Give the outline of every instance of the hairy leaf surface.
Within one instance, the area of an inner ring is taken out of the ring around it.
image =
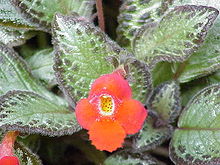
[[[127,152],[119,152],[110,156],[105,160],[104,165],[117,165],[115,164],[126,165],[136,164],[147,165],[156,165],[161,164],[159,165],[164,165],[164,164],[156,160],[156,159],[149,155],[134,154]]]
[[[86,18],[90,18],[92,13],[94,2],[94,0],[73,0],[75,1],[69,0],[37,0],[39,1],[33,0],[11,0],[14,5],[23,15],[26,19],[37,26],[47,28],[44,30],[48,31],[50,27],[52,21],[55,14],[56,13],[61,13],[66,15],[70,14],[74,12],[78,13],[80,16],[84,16]]]
[[[10,47],[18,46],[25,43],[26,40],[30,38],[34,35],[34,32],[30,32],[29,30],[21,29],[16,29],[8,27],[0,27],[0,42],[1,42],[9,46]]]
[[[156,123],[155,124],[156,120],[155,120],[150,116],[149,115],[143,127],[138,134],[134,136],[133,147],[135,151],[144,151],[152,149],[158,146],[164,142],[166,140],[170,138],[172,131],[172,127],[166,125],[158,127],[158,128],[155,127]]]
[[[183,68],[180,75],[179,80],[182,83],[188,82],[194,79],[200,78],[212,73],[219,69],[220,69],[219,63],[220,61],[220,38],[219,34],[220,26],[220,17],[218,16],[214,23],[212,28],[209,30],[206,38],[202,46],[196,52],[192,54],[190,58],[183,64]],[[174,4],[171,6],[186,5],[186,4],[193,5],[201,5],[213,7],[219,10],[220,10],[220,1],[214,0],[208,0],[210,1],[202,0],[183,0],[179,1],[174,1]],[[177,64],[176,68],[178,69],[178,68],[182,67],[182,65],[178,64]]]
[[[84,20],[80,17],[74,16],[63,16],[58,13],[55,17],[53,28],[53,33],[55,49],[55,64],[54,68],[56,73],[58,83],[66,96],[67,96],[70,104],[74,107],[74,103],[80,99],[87,97],[90,87],[92,82],[99,77],[104,74],[111,73],[115,67],[106,59],[113,58],[117,61],[120,52],[125,52],[120,47],[104,34],[101,30],[90,23]]]
[[[80,130],[82,128],[78,124],[76,120],[75,113],[69,110],[64,106],[60,106],[56,104],[51,102],[45,98],[38,95],[32,92],[22,91],[10,91],[4,95],[0,97],[0,127],[4,130],[17,130],[23,133],[32,134],[40,134],[48,136],[56,136],[69,135]]]
[[[19,158],[20,164],[21,165],[42,165],[42,163],[38,156],[31,151],[29,150],[31,149],[29,149],[21,143],[17,142],[15,144],[15,155]]]
[[[161,6],[162,8],[162,0],[151,0],[147,1],[127,0],[122,5],[119,12],[120,12],[118,19],[119,25],[117,29],[118,38],[117,39],[119,43],[123,46],[130,47],[130,44],[135,35],[136,32],[145,24],[159,19],[159,17],[162,11]]]
[[[127,70],[128,74],[127,79],[132,89],[132,97],[135,99],[140,101],[144,104],[146,104],[146,101],[151,93],[153,89],[152,84],[152,80],[150,71],[148,67],[143,63],[131,57],[132,58],[128,58],[125,63],[125,67]]]
[[[34,77],[41,80],[45,82],[48,87],[51,87],[57,84],[54,71],[53,68],[54,61],[53,60],[54,56],[54,52],[52,48],[48,48],[50,49],[45,49],[40,51],[36,53],[27,60],[27,62],[30,67],[32,73]]]
[[[169,81],[171,82],[166,82],[158,86],[154,91],[152,96],[148,99],[149,108],[157,113],[161,119],[168,123],[170,123],[174,122],[176,118],[179,114],[181,109],[180,98],[179,86],[178,85],[175,81]]]
[[[220,132],[220,106],[219,102],[220,98],[219,99],[220,93],[220,85],[216,84],[208,87],[204,89],[194,96],[194,97],[188,104],[183,111],[179,119],[178,123],[178,127],[175,131],[170,145],[171,159],[177,164],[184,165],[182,164],[197,165],[209,165],[211,164],[216,165],[220,163],[220,142],[219,138]]]
[[[174,0],[172,6],[176,6],[187,5],[185,4],[190,5],[195,5],[199,6],[200,5],[213,7],[217,9],[220,9],[220,2],[217,0],[176,0],[175,2]]]
[[[17,12],[15,8],[10,2],[10,0],[1,0],[0,3],[0,25],[14,27],[19,28],[32,29],[33,27],[33,25],[24,19],[18,11]]]
[[[159,24],[149,24],[142,28],[134,41],[133,45],[133,49],[136,57],[140,60],[145,61],[149,65],[153,65],[159,61],[175,61],[173,62],[179,61],[181,62],[187,59],[203,42],[206,36],[208,30],[211,26],[218,15],[218,10],[211,7],[188,5],[176,7],[171,11],[161,20]]]
[[[63,99],[60,98],[50,92],[45,88],[38,82],[33,77],[30,73],[30,72],[25,62],[12,48],[8,48],[6,45],[0,44],[0,93],[1,95],[11,90],[26,90],[35,92],[41,95],[58,104],[66,104]]]

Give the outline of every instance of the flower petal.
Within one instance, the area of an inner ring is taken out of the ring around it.
[[[75,109],[76,117],[79,123],[83,128],[88,129],[90,128],[93,123],[94,123],[98,116],[97,112],[94,107],[90,104],[88,99],[81,99],[77,104]]]
[[[95,94],[99,94],[103,91],[107,91],[110,94],[115,96],[120,99],[129,98],[132,96],[131,88],[130,87],[128,83],[119,73],[115,72],[113,73],[104,75],[95,80],[93,84],[92,85],[89,95],[89,96],[93,96]]]
[[[3,157],[0,161],[0,165],[19,165],[19,161],[17,157],[13,156],[7,156]]]
[[[96,146],[97,149],[101,150],[105,150],[111,152],[115,150],[120,147],[122,147],[122,144],[124,141],[125,136],[126,138],[126,134],[124,130],[117,121],[109,120],[104,120],[100,121],[96,121],[92,126],[88,133],[89,133],[89,137],[92,142],[92,144]]]
[[[132,99],[126,99],[128,100],[124,100],[120,107],[119,106],[118,112],[115,117],[115,118],[122,126],[127,134],[133,134],[138,132],[141,128],[143,124],[145,119],[147,116],[147,111],[142,104],[142,103],[136,100]]]
[[[4,157],[5,156],[12,156],[14,151],[14,148],[13,148],[17,135],[18,137],[19,132],[17,131],[11,131],[7,132],[2,140],[1,144],[0,145],[0,159]]]

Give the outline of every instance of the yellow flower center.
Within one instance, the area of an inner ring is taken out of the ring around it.
[[[102,95],[101,97],[100,95],[99,109],[101,114],[105,116],[112,115],[114,112],[114,107],[115,107],[113,98],[111,96],[107,95]]]

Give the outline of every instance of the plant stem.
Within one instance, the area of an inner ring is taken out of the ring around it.
[[[102,0],[96,0],[96,7],[98,15],[98,20],[99,26],[103,32],[104,30],[105,32],[105,25],[104,16],[103,9]]]

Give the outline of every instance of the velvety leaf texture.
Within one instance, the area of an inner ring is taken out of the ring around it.
[[[66,104],[63,100],[50,92],[34,79],[30,73],[29,69],[28,69],[26,64],[22,58],[12,49],[7,47],[6,45],[0,44],[0,95],[5,93],[11,90],[27,90],[35,92],[41,95],[58,104]]]
[[[155,120],[150,116],[149,115],[145,123],[139,133],[134,136],[133,141],[133,147],[135,151],[144,151],[149,150],[158,146],[164,142],[166,140],[170,138],[172,131],[172,127],[170,126],[162,126],[158,128],[155,127]]]
[[[179,61],[181,62],[187,59],[203,42],[206,36],[208,30],[212,25],[214,21],[218,15],[218,11],[215,8],[203,6],[186,5],[176,7],[171,11],[157,24],[149,24],[142,28],[134,41],[133,45],[133,49],[137,58],[144,61],[149,65],[153,65],[159,61]]]
[[[1,42],[9,46],[10,47],[17,46],[23,44],[25,41],[33,36],[33,32],[29,32],[29,30],[33,30],[36,29],[33,25],[24,19],[21,15],[14,7],[10,2],[9,0],[1,0],[0,3],[0,26],[1,24],[0,31],[0,42]]]
[[[54,64],[53,60],[54,56],[54,52],[52,48],[48,48],[50,49],[45,49],[38,52],[32,56],[27,60],[27,62],[30,67],[32,73],[34,77],[41,80],[45,82],[48,87],[51,87],[57,84],[53,68],[53,64]]]
[[[20,13],[16,11],[15,7],[10,3],[10,0],[1,0],[0,3],[0,25],[7,26],[9,26],[19,28],[26,28],[31,29],[33,28],[32,24],[27,21],[22,17]]]
[[[85,18],[89,18],[91,16],[93,8],[94,2],[94,0],[73,0],[75,1],[69,0],[61,0],[63,1],[57,0],[37,0],[39,1],[33,0],[11,0],[15,7],[22,13],[25,18],[37,26],[46,28],[50,27],[54,14],[57,12],[64,14],[69,14],[73,12],[77,13],[81,16],[85,16]],[[44,30],[48,31],[48,28]]]
[[[216,165],[220,163],[220,142],[219,138],[220,134],[220,106],[219,101],[220,89],[220,85],[216,84],[208,87],[199,92],[188,104],[183,111],[179,119],[178,123],[178,127],[175,131],[170,146],[171,158],[176,164],[181,165],[186,165],[184,164],[193,165]]]
[[[179,114],[181,109],[180,98],[179,86],[178,85],[175,81],[169,81],[171,82],[167,82],[160,85],[155,89],[153,94],[148,101],[150,109],[155,111],[160,116],[162,120],[166,121],[167,123],[171,123],[175,121],[176,118]]]
[[[17,157],[18,157],[20,161],[20,165],[42,165],[42,162],[41,161],[36,154],[32,153],[28,148],[21,143],[16,142],[15,145],[15,153]]]
[[[175,2],[174,0],[172,6],[176,6],[187,5],[195,5],[199,6],[200,5],[213,7],[217,9],[220,9],[220,2],[217,0],[176,0]]]
[[[30,32],[27,30],[20,29],[20,30],[12,28],[6,27],[0,27],[0,42],[1,42],[9,46],[10,47],[18,46],[25,43],[25,41],[33,36],[35,34],[32,32]]]
[[[132,89],[132,97],[135,99],[140,101],[144,104],[145,104],[148,97],[151,93],[153,89],[152,85],[151,74],[149,68],[143,63],[131,57],[132,58],[128,58],[125,63],[125,68],[126,68],[128,73],[128,77],[127,78]]]
[[[55,49],[55,65],[54,67],[57,80],[60,86],[64,93],[68,98],[70,104],[74,107],[74,103],[80,99],[87,97],[90,87],[91,83],[100,76],[104,74],[111,73],[115,67],[107,59],[110,57],[115,59],[117,62],[117,58],[122,50],[119,46],[108,38],[101,30],[90,23],[84,20],[83,18],[75,16],[63,16],[59,14],[55,16],[53,28],[53,34]]]
[[[220,56],[220,39],[219,35],[220,25],[220,17],[218,16],[214,23],[212,28],[209,30],[206,38],[202,46],[194,53],[191,56],[185,63],[178,80],[182,83],[188,82],[194,79],[202,77],[212,73],[216,71],[220,68],[219,64]],[[210,1],[202,0],[184,0],[180,1],[175,1],[173,5],[171,6],[183,5],[187,4],[194,5],[203,5],[213,7],[219,10],[220,8],[220,1],[214,0],[208,0]],[[179,67],[176,68],[182,67],[177,64]]]
[[[119,12],[118,21],[119,25],[117,29],[118,38],[117,39],[118,41],[121,45],[130,47],[130,43],[132,40],[134,36],[136,31],[141,28],[141,26],[147,23],[154,21],[158,19],[160,14],[160,10],[162,2],[161,0],[151,0],[147,1],[141,0],[143,1],[131,0],[126,0],[122,5]]]
[[[145,154],[144,156],[139,154],[134,154],[126,152],[118,152],[120,153],[116,153],[110,156],[105,160],[104,165],[131,165],[135,164],[140,165],[138,164],[145,165],[156,165],[161,164],[159,165],[164,165],[164,164],[158,161],[154,158],[150,156]]]
[[[71,8],[69,7],[72,12],[76,12],[77,13],[81,16],[87,19],[92,19],[93,9],[94,11],[95,0],[76,0],[74,1],[68,0],[68,2],[66,6],[72,5],[71,6]],[[68,13],[63,13],[66,14]]]
[[[203,77],[216,71],[220,69],[220,41],[219,37],[220,23],[220,17],[218,17],[214,26],[209,32],[207,37],[204,43],[198,51],[192,54],[192,55],[186,62],[186,64],[179,77],[178,80],[182,83],[188,82],[194,79],[198,78]]]
[[[50,136],[56,136],[69,135],[80,130],[82,128],[78,124],[76,120],[75,113],[69,110],[64,106],[59,106],[36,94],[31,92],[23,91],[11,91],[0,97],[0,127],[4,130],[17,130],[23,133],[34,134],[40,134]]]

